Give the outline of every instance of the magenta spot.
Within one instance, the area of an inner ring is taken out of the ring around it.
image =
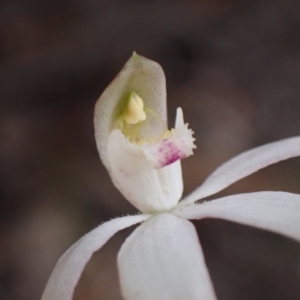
[[[166,162],[165,161],[165,165],[169,165],[175,162],[181,158],[181,157],[176,154],[175,154],[171,156],[170,156]]]
[[[181,159],[187,156],[183,148],[186,143],[183,139],[173,140],[169,138],[164,138],[166,139],[163,139],[159,147],[157,148],[158,162],[161,167],[169,165],[175,162],[180,159]]]

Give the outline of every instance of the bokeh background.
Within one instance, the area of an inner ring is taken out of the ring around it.
[[[183,161],[185,194],[191,191],[222,162],[244,150],[267,142],[300,134],[300,2],[296,0],[168,0],[152,1],[116,0],[1,0],[0,5],[0,263],[0,300],[38,300],[57,259],[78,238],[99,224],[113,217],[137,212],[115,189],[99,159],[94,140],[93,123],[93,111],[95,102],[103,90],[120,70],[133,51],[159,62],[164,68],[167,78],[169,115],[170,125],[174,122],[175,108],[181,106],[190,125],[194,129],[198,147],[194,156]],[[300,299],[300,244],[275,234],[219,220],[206,219],[195,223],[204,249],[204,253],[219,300],[233,300]],[[103,249],[93,256],[76,289],[74,300],[121,299],[116,268],[116,253],[131,229],[118,233]],[[300,160],[296,158],[270,167],[240,181],[219,195],[264,190],[280,190],[300,193]]]

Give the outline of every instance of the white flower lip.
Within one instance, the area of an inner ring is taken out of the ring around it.
[[[166,109],[166,92],[164,72],[158,64],[134,53],[119,74],[102,94],[97,102],[95,109],[95,135],[100,156],[110,175],[115,185],[127,200],[144,213],[167,211],[175,207],[182,195],[183,187],[180,160],[193,154],[194,142],[193,133],[184,123],[182,109],[177,110],[175,129],[167,130]]]
[[[186,198],[178,203],[182,190],[182,181],[180,160],[167,165],[168,159],[162,160],[163,167],[154,169],[159,150],[153,142],[139,145],[128,140],[120,129],[114,128],[115,118],[122,112],[117,104],[121,96],[136,91],[146,105],[158,113],[165,122],[165,81],[163,73],[159,65],[135,54],[96,104],[95,117],[96,140],[102,161],[108,169],[113,180],[125,197],[141,211],[147,214],[117,218],[104,223],[84,236],[66,251],[56,264],[42,296],[42,300],[71,300],[77,283],[85,266],[94,252],[98,250],[118,231],[138,223],[143,223],[127,239],[121,248],[118,257],[119,276],[123,298],[127,300],[150,300],[157,299],[172,300],[176,299],[195,300],[201,299],[210,300],[217,299],[197,234],[193,225],[188,219],[218,218],[275,232],[300,242],[300,195],[284,192],[260,192],[240,194],[221,198],[195,205],[196,201],[215,194],[237,181],[267,166],[289,158],[300,156],[300,136],[277,141],[245,152],[226,162],[210,175],[205,182]],[[172,141],[172,133],[166,137],[168,142],[172,142],[174,148],[179,143],[180,131],[190,130],[183,124],[182,110],[178,109],[175,128],[179,135]],[[189,147],[192,138],[190,133],[183,142]],[[138,122],[142,121],[142,114],[138,113]],[[158,97],[152,103],[151,94]]]
[[[183,117],[183,113],[181,108],[177,108],[177,112],[175,130],[171,130],[165,135],[159,138],[157,142],[151,143],[146,145],[142,147],[145,154],[148,159],[153,162],[154,168],[158,169],[171,164],[180,159],[185,158],[193,154],[193,148],[197,148],[194,144],[195,139],[192,136],[193,132],[189,129],[187,124],[184,124]]]
[[[181,165],[179,160],[174,163],[159,169],[154,169],[152,162],[146,158],[141,147],[129,142],[120,130],[114,129],[111,134],[108,143],[108,160],[110,167],[112,180],[127,200],[135,206],[139,211],[146,213],[162,211],[166,211],[171,209],[176,206],[181,197],[183,189]]]

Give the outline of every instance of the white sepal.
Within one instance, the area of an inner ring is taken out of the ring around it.
[[[300,195],[283,192],[253,192],[255,193],[240,194],[229,196],[206,202],[200,204],[196,204],[183,207],[178,207],[172,212],[177,216],[190,219],[217,218],[223,219],[267,230],[284,235],[295,240],[300,241]]]
[[[226,162],[218,168],[206,179],[204,183],[184,199],[180,203],[180,207],[217,193],[237,181],[263,168],[280,161],[295,157],[300,155],[300,137],[293,137],[290,138],[270,143],[250,150],[240,154],[237,156]]]
[[[71,300],[73,296],[74,290],[77,283],[85,266],[90,259],[93,253],[101,248],[107,241],[111,237],[118,231],[133,225],[144,221],[150,217],[149,215],[139,215],[135,216],[130,216],[114,219],[101,225],[84,236],[69,248],[59,260],[56,265],[49,279],[43,294],[41,300]]]
[[[165,213],[154,216],[140,226],[130,235],[122,246],[118,256],[118,267],[121,286],[123,297],[127,300],[194,300],[215,300],[216,298],[205,262],[196,231],[191,222]]]

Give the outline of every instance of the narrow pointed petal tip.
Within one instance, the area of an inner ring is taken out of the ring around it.
[[[194,226],[189,221],[167,214],[160,214],[153,217],[135,230],[124,243],[118,255],[118,267],[121,286],[123,297],[127,300],[151,300],[155,299],[172,300],[177,300],[181,299],[190,300],[197,300],[201,299],[210,300],[216,300],[216,298],[196,232]]]
[[[85,266],[90,259],[93,253],[101,248],[107,241],[111,237],[118,231],[146,220],[151,216],[147,215],[138,215],[136,216],[130,216],[114,219],[103,224],[84,236],[68,249],[62,257],[58,261],[49,279],[43,294],[41,300],[71,300],[73,296],[74,290],[77,283]]]
[[[204,183],[184,199],[180,202],[180,206],[184,206],[188,204],[212,195],[224,189],[230,185],[243,178],[263,168],[280,161],[295,157],[300,155],[300,136],[289,138],[268,144],[247,151],[237,156],[226,162],[218,168],[208,177]]]
[[[166,82],[164,73],[160,65],[153,61],[138,55],[134,52],[123,68],[117,76],[105,90],[98,100],[95,106],[94,127],[95,125],[95,136],[98,150],[102,161],[109,171],[109,165],[107,161],[107,153],[106,149],[109,135],[113,128],[114,123],[118,115],[122,112],[122,108],[124,105],[129,94],[134,91],[142,98],[146,106],[154,111],[166,122],[167,118],[166,95]]]
[[[283,192],[256,192],[254,193],[240,194],[221,198],[200,204],[196,204],[177,208],[173,211],[174,215],[184,218],[192,219],[217,218],[235,222],[274,232],[296,240],[300,242],[300,195]]]

